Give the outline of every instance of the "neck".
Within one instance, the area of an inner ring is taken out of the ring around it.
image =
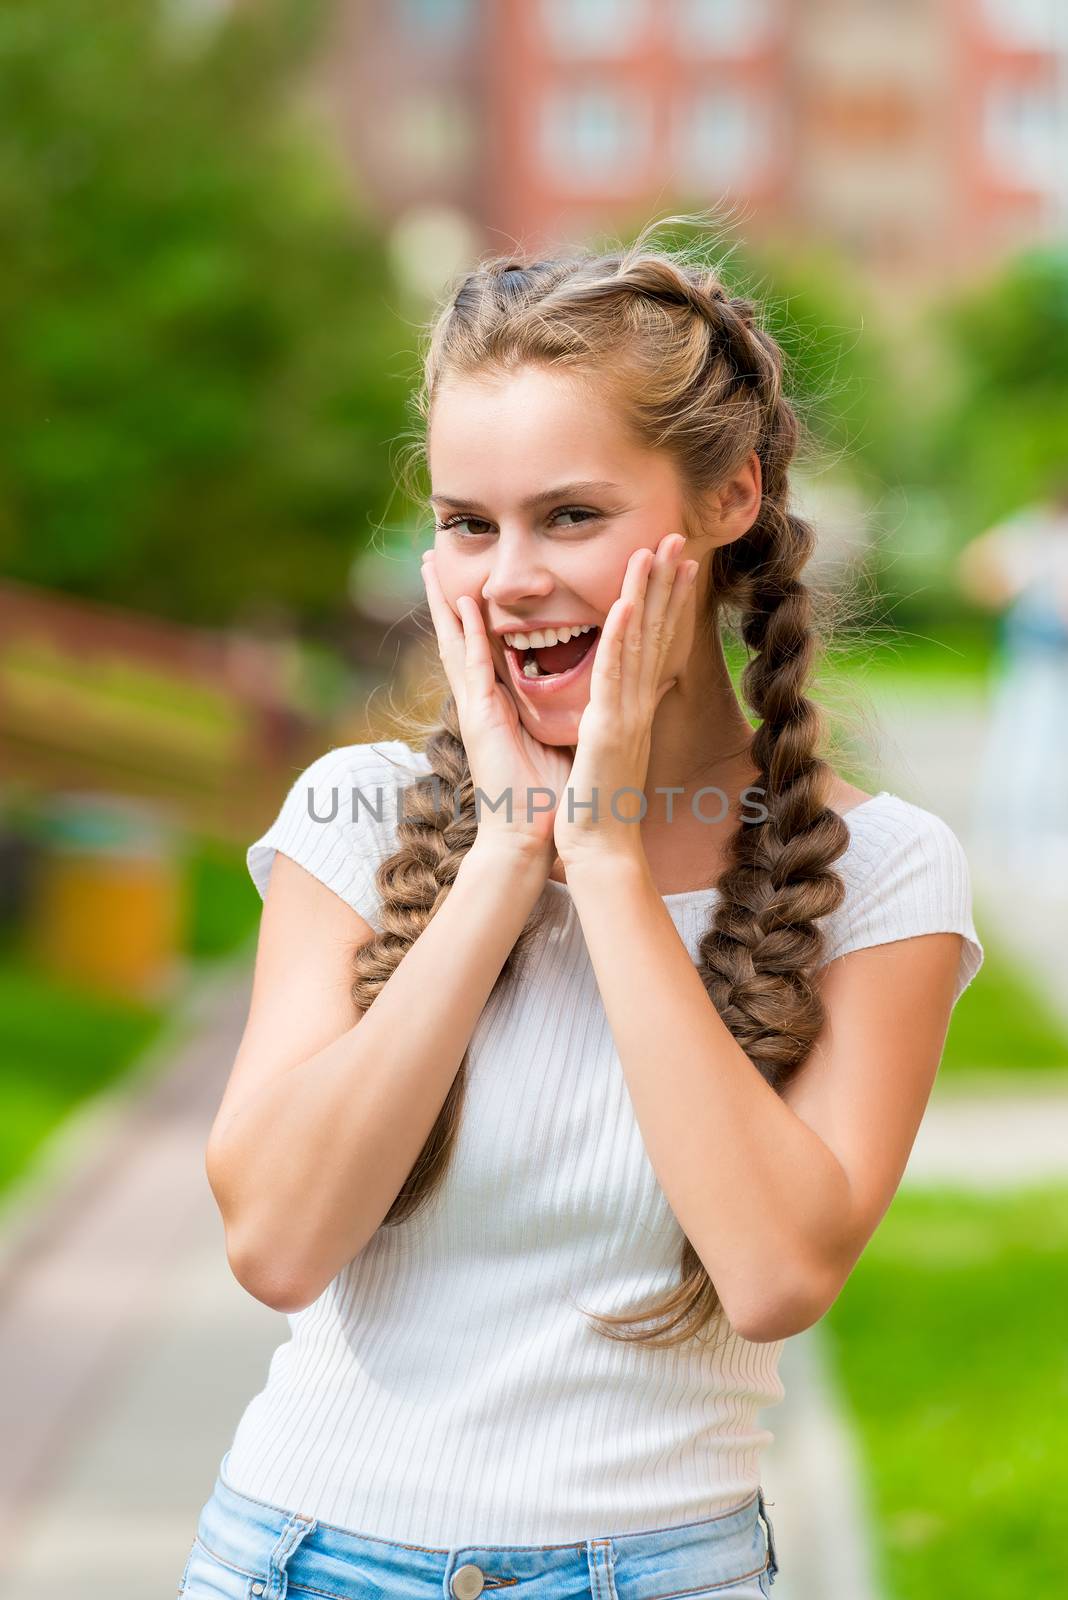
[[[648,821],[664,821],[671,796],[655,793],[658,788],[683,788],[684,794],[674,796],[675,815],[695,791],[706,787],[722,789],[733,817],[741,803],[741,790],[759,780],[750,752],[754,731],[735,693],[717,631],[710,651],[693,650],[676,686],[662,700],[654,721],[645,791],[648,798]],[[707,795],[707,812],[715,815],[720,797]]]

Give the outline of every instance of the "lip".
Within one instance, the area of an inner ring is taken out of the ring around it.
[[[532,700],[537,700],[566,692],[590,671],[602,634],[599,627],[594,641],[583,657],[575,666],[564,673],[545,678],[526,678],[520,669],[521,653],[501,640],[510,679],[515,689]]]

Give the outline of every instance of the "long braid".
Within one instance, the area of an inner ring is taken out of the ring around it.
[[[823,1006],[812,980],[823,942],[815,921],[834,911],[843,902],[844,884],[830,867],[849,844],[846,822],[823,799],[831,771],[816,753],[824,730],[818,707],[804,693],[815,645],[809,590],[797,575],[810,556],[814,536],[807,522],[782,508],[781,486],[774,481],[766,487],[761,515],[744,556],[752,571],[740,632],[751,654],[741,678],[742,695],[761,721],[750,748],[767,817],[735,828],[729,860],[719,883],[722,895],[713,924],[698,947],[707,992],[744,1049],[773,1087],[781,1087],[805,1059],[823,1023]],[[793,421],[784,406],[784,427]]]
[[[375,882],[381,902],[381,931],[354,951],[350,992],[357,1008],[366,1011],[446,898],[477,832],[474,786],[460,731],[455,698],[449,693],[441,707],[439,724],[428,734],[425,751],[431,771],[404,788],[397,824],[398,847],[378,868]],[[443,1178],[456,1138],[468,1074],[468,1055],[466,1050],[435,1123],[409,1175],[383,1220],[387,1226],[408,1220]],[[527,923],[502,966],[491,993],[513,978],[542,921],[536,914]]]

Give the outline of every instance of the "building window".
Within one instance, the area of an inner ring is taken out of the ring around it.
[[[418,43],[427,47],[451,47],[467,41],[471,34],[474,17],[474,0],[398,0],[396,13],[401,29]]]
[[[1058,21],[1063,31],[1059,34],[1061,42],[1068,42],[1068,32],[1063,17],[1063,0],[983,0],[983,13],[990,32],[1001,42],[1025,49],[1045,50],[1054,48],[1058,42]]]
[[[625,191],[641,180],[641,170],[648,158],[651,129],[650,107],[645,99],[611,88],[558,89],[547,96],[542,109],[540,140],[542,158],[554,184],[566,188],[602,188]]]
[[[626,54],[638,43],[649,19],[649,0],[541,0],[541,14],[545,33],[555,53],[562,56],[577,57],[591,55],[611,57]]]
[[[1001,181],[1018,186],[1044,189],[1057,185],[1063,162],[1063,141],[1065,130],[1062,126],[1054,93],[1041,86],[1009,82],[994,86],[988,91],[984,109],[984,140],[991,168]]]
[[[778,11],[778,0],[674,0],[678,46],[685,51],[694,50],[718,56],[747,53],[766,45]]]
[[[676,177],[693,187],[708,187],[743,180],[752,181],[768,161],[770,137],[766,110],[751,94],[724,85],[701,89],[679,110],[675,129],[676,151]]]

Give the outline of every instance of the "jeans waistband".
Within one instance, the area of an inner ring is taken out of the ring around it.
[[[590,1592],[599,1600],[634,1600],[643,1595],[726,1584],[766,1570],[772,1579],[778,1569],[772,1527],[761,1486],[743,1504],[715,1516],[674,1526],[547,1545],[457,1545],[446,1548],[403,1543],[345,1529],[303,1513],[246,1495],[225,1481],[226,1452],[210,1499],[200,1511],[196,1536],[209,1552],[251,1580],[250,1591],[265,1600],[281,1600],[290,1585],[343,1593],[357,1571],[366,1586],[378,1583],[383,1593],[404,1592],[417,1600],[450,1593],[451,1576],[461,1565],[479,1568],[485,1590],[543,1578],[589,1575]]]

